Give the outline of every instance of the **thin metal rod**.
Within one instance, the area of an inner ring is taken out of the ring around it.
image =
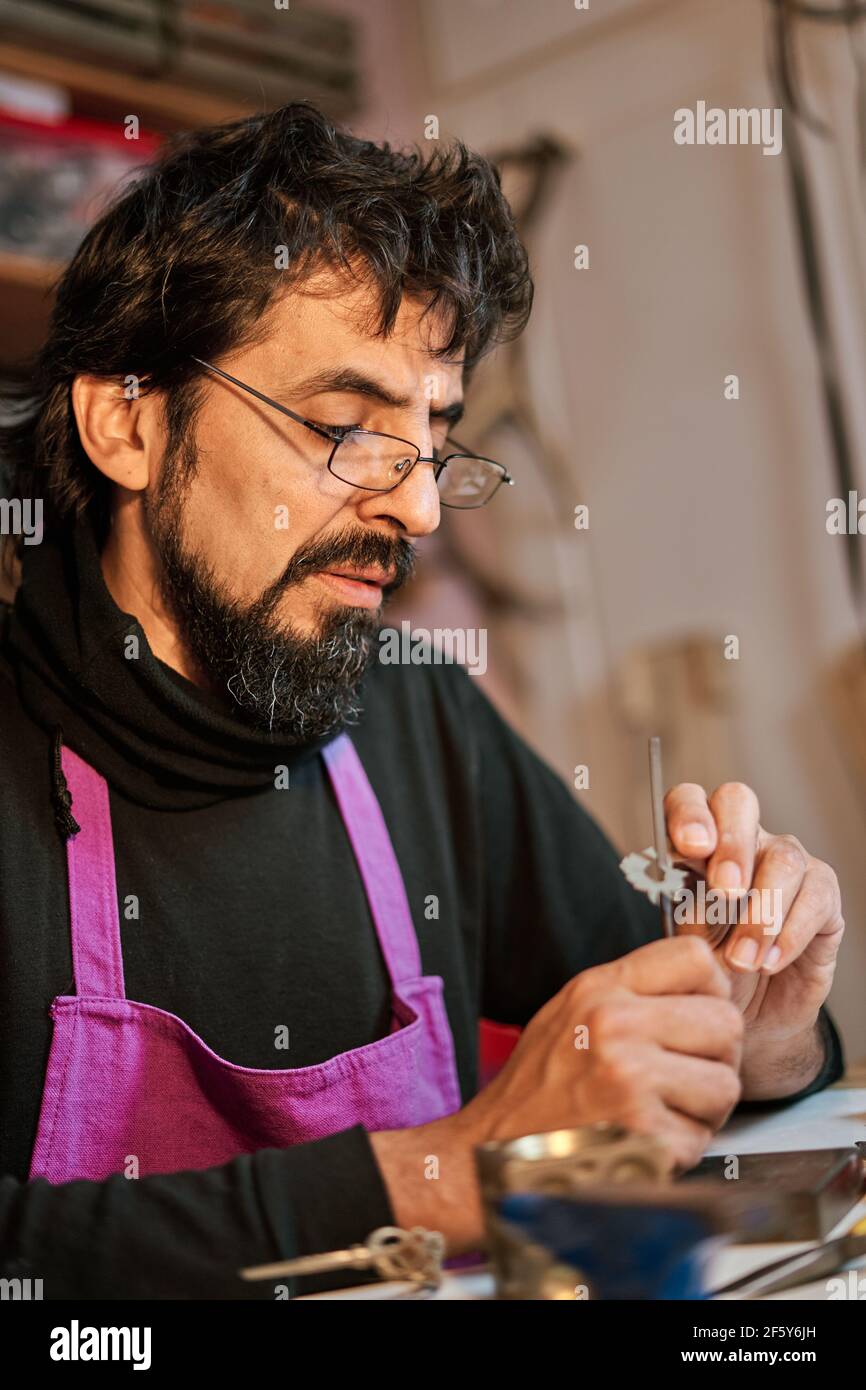
[[[669,866],[669,859],[664,808],[664,785],[661,754],[661,740],[657,735],[649,738],[649,763],[654,846],[656,853],[656,860],[660,877],[664,874]],[[665,937],[674,936],[672,913],[670,899],[661,894],[660,901],[661,916]]]

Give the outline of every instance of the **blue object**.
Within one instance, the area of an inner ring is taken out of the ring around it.
[[[505,1195],[499,1203],[500,1216],[528,1240],[550,1251],[558,1262],[575,1268],[575,1284],[587,1283],[591,1300],[690,1300],[707,1298],[704,1275],[708,1259],[718,1239],[707,1218],[698,1211],[638,1203],[589,1201],[529,1193]]]

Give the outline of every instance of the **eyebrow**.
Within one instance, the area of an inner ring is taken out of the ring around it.
[[[354,369],[346,368],[338,368],[318,373],[299,381],[283,383],[283,393],[302,397],[327,392],[340,392],[362,395],[395,408],[404,408],[412,404],[412,398],[392,391],[380,381]],[[463,418],[465,406],[461,398],[443,406],[431,406],[430,419],[442,419],[452,426]]]

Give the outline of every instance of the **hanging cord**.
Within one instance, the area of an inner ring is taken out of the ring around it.
[[[51,754],[52,786],[51,798],[54,808],[55,823],[64,841],[79,832],[81,828],[71,813],[72,798],[62,766],[61,758],[63,739],[63,728],[59,724],[54,727]]]
[[[818,245],[817,216],[808,176],[802,138],[796,122],[798,116],[819,135],[831,136],[829,129],[806,114],[796,90],[797,80],[794,68],[792,14],[808,14],[809,19],[819,17],[811,8],[793,0],[771,0],[769,62],[771,82],[784,115],[785,140],[784,145],[806,301],[816,349],[834,472],[842,498],[855,489],[854,449],[844,404],[837,345],[833,338]],[[846,565],[849,584],[862,642],[866,643],[866,580],[858,534],[846,536]],[[857,0],[846,0],[841,9],[821,11],[821,17],[852,22],[866,14],[866,7]]]

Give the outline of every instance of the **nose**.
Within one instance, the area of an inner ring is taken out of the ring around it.
[[[386,493],[367,493],[358,506],[359,515],[367,522],[384,520],[397,524],[407,536],[420,537],[433,533],[440,523],[441,515],[438,486],[435,477],[434,458],[425,456],[418,459],[411,471],[397,487]]]

